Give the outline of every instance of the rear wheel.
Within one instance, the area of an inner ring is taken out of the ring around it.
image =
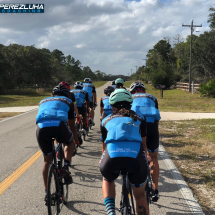
[[[147,181],[145,188],[145,192],[148,205],[149,205],[150,201],[150,189]]]
[[[63,204],[66,205],[67,205],[68,201],[68,184],[66,184],[64,178],[63,181],[63,198],[64,196],[63,200]]]
[[[49,168],[48,178],[47,191],[47,198],[48,214],[51,215],[58,215],[60,210],[60,200],[58,195],[59,191],[58,178],[56,170],[54,164],[51,164]]]

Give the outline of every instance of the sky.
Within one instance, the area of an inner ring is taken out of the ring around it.
[[[202,25],[202,28],[195,28],[195,34],[198,35],[210,30],[209,25],[207,22],[210,5],[215,7],[214,0],[125,0],[46,0],[40,1],[24,0],[20,1],[14,0],[0,0],[0,4],[5,3],[45,3],[45,14],[0,14],[0,43],[6,45],[14,43],[25,45],[34,45],[38,48],[47,48],[51,50],[58,49],[62,51],[65,56],[70,55],[81,62],[83,66],[89,66],[94,71],[99,70],[108,74],[118,74],[127,75],[135,72],[138,67],[144,65],[147,52],[160,40],[166,37],[172,37],[176,34],[181,34],[184,39],[190,34],[190,27],[182,27],[182,23],[189,26],[194,19],[194,25]],[[173,45],[174,40],[170,41]]]

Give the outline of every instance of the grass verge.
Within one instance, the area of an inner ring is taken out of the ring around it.
[[[16,115],[23,114],[19,112],[0,112],[0,121],[6,119],[10,117],[12,117]]]
[[[192,94],[186,91],[181,90],[177,89],[165,90],[163,92],[163,98],[160,97],[160,91],[159,89],[155,89],[152,85],[145,84],[146,88],[146,92],[156,97],[158,101],[160,111],[182,112],[215,112],[215,98],[213,98],[201,97],[199,93]],[[130,87],[131,82],[133,81],[126,81],[125,83],[125,87]]]
[[[173,121],[161,121],[159,126],[160,138],[161,142],[180,171],[188,184],[199,201],[206,215],[210,215],[215,214],[215,149],[214,151],[215,143],[215,119],[203,119],[199,120]]]
[[[38,90],[40,91],[32,91],[32,93],[31,94],[21,95],[0,95],[0,107],[12,107],[27,106],[31,106],[38,105],[41,100],[47,97],[51,96],[51,90],[47,91],[49,92],[42,90]],[[105,81],[100,81],[96,82],[93,82],[93,83],[96,88],[101,86],[105,84],[107,82]]]

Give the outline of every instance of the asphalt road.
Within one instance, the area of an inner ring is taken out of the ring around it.
[[[61,214],[65,215],[69,214],[96,215],[107,214],[104,206],[101,187],[102,179],[99,169],[99,162],[101,155],[101,147],[99,123],[99,108],[96,109],[95,125],[84,143],[82,148],[79,148],[78,154],[73,158],[71,171],[73,176],[74,183],[69,186],[69,202],[67,206],[63,206]],[[5,121],[0,122],[0,174],[0,183],[11,174],[39,150],[36,139],[35,132],[35,121],[37,110],[29,112]],[[42,155],[33,165],[18,178],[0,197],[0,215],[38,215],[47,214],[47,209],[44,203],[44,190],[41,171],[43,163]],[[195,214],[203,214],[193,198],[189,196],[190,192],[180,177],[180,174],[171,162],[163,147],[159,155],[160,173],[159,187],[160,197],[158,202],[150,205],[150,214],[155,215],[163,214],[170,215],[177,215],[184,214],[188,215]],[[119,207],[121,188],[121,178],[117,178],[116,183],[117,196],[116,199],[116,207]],[[97,89],[97,97],[102,97],[104,87],[109,85],[106,84],[102,87]],[[190,208],[193,203],[192,209],[193,213]]]

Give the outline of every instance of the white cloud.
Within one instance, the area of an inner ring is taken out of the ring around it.
[[[87,45],[83,43],[80,44],[77,44],[73,47],[78,48],[82,48]]]
[[[51,50],[58,49],[62,51],[65,55],[71,54],[75,59],[79,59],[83,65],[89,65],[93,71],[100,70],[109,74],[126,74],[136,70],[134,66],[139,66],[146,65],[144,59],[148,50],[152,48],[161,39],[168,36],[171,37],[180,32],[185,39],[191,33],[188,27],[182,27],[182,23],[189,25],[194,18],[194,24],[203,24],[203,28],[195,28],[200,31],[197,35],[206,31],[210,30],[207,21],[209,12],[206,9],[214,2],[211,0],[169,0],[164,1],[156,0],[127,1],[121,0],[62,0],[60,1],[45,1],[45,14],[16,14],[0,15],[5,17],[0,20],[1,31],[0,38],[0,42],[7,46],[11,43],[16,43],[24,45],[34,45],[39,48],[47,48]],[[8,0],[8,3],[21,3],[17,0]],[[24,4],[28,0],[23,0]]]

